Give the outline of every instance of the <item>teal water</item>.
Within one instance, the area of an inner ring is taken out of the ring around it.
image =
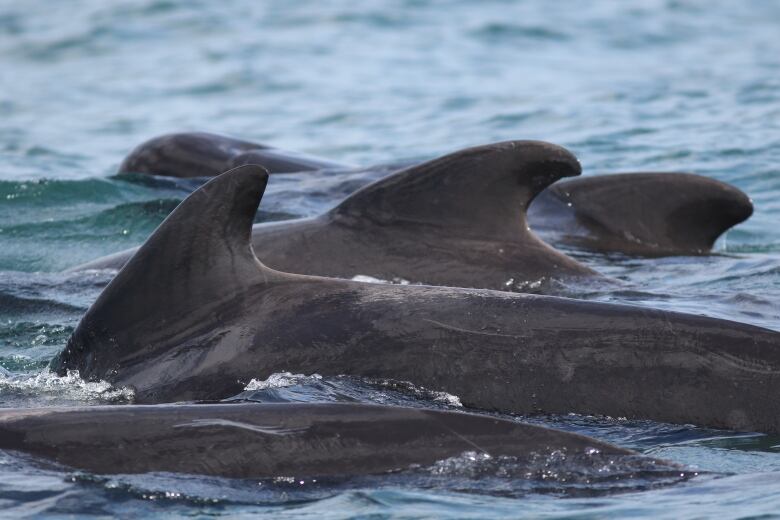
[[[64,268],[142,242],[193,185],[113,176],[121,159],[139,142],[167,131],[206,130],[313,154],[356,166],[417,161],[471,145],[506,139],[542,139],[565,145],[581,159],[586,175],[624,171],[693,171],[735,184],[754,199],[756,214],[717,243],[718,255],[705,258],[638,259],[568,251],[600,271],[626,281],[621,288],[572,293],[585,298],[636,303],[733,319],[780,330],[780,3],[768,1],[530,2],[446,0],[303,1],[200,1],[0,0],[0,365],[0,407],[127,402],[128,395],[106,385],[50,376],[44,370],[111,273],[62,274]],[[540,423],[588,434],[688,465],[702,474],[672,482],[638,481],[567,485],[553,471],[551,485],[499,476],[500,469],[463,464],[396,479],[366,479],[315,486],[285,482],[241,482],[172,475],[97,477],[0,452],[0,516],[48,515],[341,517],[649,517],[766,517],[780,513],[780,438],[617,419],[568,416],[531,418]],[[274,177],[258,220],[318,214],[367,178],[349,171]],[[407,388],[390,389],[351,382],[303,380],[251,398],[291,400],[353,399],[441,407],[436,397]]]

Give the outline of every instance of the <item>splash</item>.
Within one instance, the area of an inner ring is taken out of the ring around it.
[[[117,388],[104,381],[86,381],[80,377],[78,371],[68,371],[65,376],[59,376],[47,369],[34,374],[15,374],[6,371],[0,372],[0,391],[5,397],[9,394],[14,398],[18,399],[30,396],[36,399],[31,403],[24,402],[28,406],[48,406],[54,404],[85,404],[128,403],[134,400],[134,392],[128,388]]]
[[[351,278],[352,281],[364,282],[365,283],[385,284],[402,285],[409,285],[412,283],[410,281],[399,277],[396,277],[391,280],[387,280],[366,275],[356,275]]]
[[[637,485],[641,487],[652,481],[657,484],[684,481],[699,475],[698,471],[688,469],[671,462],[649,458],[641,455],[625,455],[605,454],[594,448],[588,448],[582,451],[572,452],[565,449],[559,449],[530,453],[524,456],[503,456],[495,457],[483,452],[468,451],[456,456],[441,460],[421,470],[433,476],[476,478],[498,478],[519,479],[558,485],[588,485],[592,491],[603,485],[613,491],[622,487],[629,490]]]
[[[273,374],[264,380],[252,379],[243,390],[248,391],[255,391],[266,390],[276,388],[284,388],[299,385],[315,384],[322,380],[322,376],[316,373],[309,376],[301,374],[293,374],[289,372],[284,372]]]
[[[374,387],[387,388],[394,392],[398,392],[399,394],[413,397],[422,401],[430,401],[448,406],[459,407],[463,406],[460,398],[456,395],[441,391],[435,391],[412,383],[407,381],[401,381],[389,379],[364,379],[363,382],[368,385]]]
[[[435,391],[404,381],[385,379],[361,378],[343,375],[325,378],[319,374],[294,374],[290,372],[273,373],[265,380],[252,379],[246,386],[243,392],[231,399],[244,399],[262,402],[315,402],[356,401],[369,403],[411,406],[430,406],[459,407],[463,406],[458,396],[441,391]],[[257,392],[252,395],[245,392]]]

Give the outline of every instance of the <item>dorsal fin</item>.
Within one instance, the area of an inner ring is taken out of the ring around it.
[[[749,218],[754,209],[749,197],[737,188],[717,180],[689,173],[660,173],[644,172],[585,177],[554,185],[550,191],[572,208],[580,221],[605,243],[622,250],[629,253],[649,255],[664,254],[700,254],[708,252],[719,236],[727,230]]]
[[[417,223],[444,227],[459,226],[459,233],[468,232],[480,236],[513,238],[527,229],[525,211],[538,193],[560,178],[580,175],[581,167],[576,158],[564,148],[540,141],[508,141],[462,150],[422,164],[410,167],[364,187],[346,199],[330,213],[336,217],[369,219],[379,224]]]
[[[268,181],[268,173],[264,168],[254,165],[245,165],[226,172],[211,180],[189,196],[168,216],[118,274],[104,292],[111,292],[115,283],[121,284],[125,278],[139,278],[132,280],[133,292],[138,293],[142,286],[147,286],[157,297],[162,288],[169,296],[178,290],[199,291],[205,294],[222,294],[233,285],[245,286],[264,269],[254,254],[251,244],[253,220]],[[198,283],[183,285],[183,276]]]
[[[208,315],[222,302],[246,291],[255,283],[272,280],[281,274],[262,265],[255,256],[251,244],[252,223],[268,179],[267,170],[255,165],[247,165],[230,170],[211,180],[189,196],[167,217],[103,291],[81,320],[66,349],[53,363],[53,367],[60,370],[77,368],[86,376],[95,368],[97,353],[112,346],[123,350],[102,357],[99,363],[107,363],[120,357],[133,355],[133,351],[149,345],[138,345],[138,337],[175,336],[177,329],[198,323],[198,316]]]

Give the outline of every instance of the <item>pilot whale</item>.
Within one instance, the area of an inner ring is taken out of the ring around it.
[[[573,245],[583,249],[608,253],[617,252],[638,256],[696,255],[708,254],[716,241],[725,231],[749,218],[753,211],[752,201],[737,188],[716,180],[688,173],[657,173],[639,172],[575,178],[555,184],[542,192],[530,206],[527,218],[534,231],[548,243]]]
[[[304,154],[277,149],[269,146],[203,132],[188,132],[162,135],[151,139],[138,146],[124,159],[119,168],[118,173],[140,173],[183,178],[212,176],[237,166],[245,164],[260,164],[272,173],[285,173],[333,168],[346,168],[347,166]]]
[[[99,474],[162,472],[174,472],[236,478],[263,478],[283,476],[307,476],[326,477],[377,474],[406,469],[413,465],[428,466],[438,461],[470,452],[489,457],[512,457],[529,464],[554,452],[563,452],[573,463],[605,464],[621,459],[643,465],[645,469],[680,470],[673,464],[642,457],[636,453],[592,438],[534,425],[468,413],[347,403],[294,403],[256,404],[133,405],[0,410],[0,448],[30,453],[75,468]]]
[[[266,267],[253,253],[251,225],[269,176],[264,169],[249,165],[229,171],[208,182],[180,204],[114,278],[83,317],[62,352],[51,363],[58,374],[77,369],[82,377],[132,388],[139,403],[225,398],[239,393],[250,380],[283,371],[402,380],[459,396],[464,406],[515,413],[579,413],[654,420],[740,430],[780,433],[780,333],[725,320],[640,307],[498,291],[444,287],[385,285],[286,273]],[[544,161],[544,172],[572,171],[571,158],[561,151]],[[480,213],[456,215],[461,223],[483,224]],[[486,189],[503,189],[507,184],[485,176]],[[409,215],[429,214],[412,199],[409,203]],[[446,190],[439,200],[430,201],[448,211]],[[467,190],[479,196],[480,183]]]
[[[266,264],[277,270],[342,278],[366,275],[386,280],[398,279],[436,285],[517,290],[546,289],[551,280],[566,280],[599,277],[596,272],[545,243],[529,230],[525,217],[526,208],[537,194],[556,180],[580,174],[580,165],[576,158],[563,148],[548,143],[532,141],[510,141],[463,150],[399,172],[360,189],[329,212],[314,218],[259,224],[254,227],[252,235],[253,247]],[[135,251],[129,250],[79,266],[75,270],[120,267]]]
[[[699,255],[709,253],[719,235],[750,217],[753,211],[752,202],[741,190],[722,182],[690,173],[659,173],[640,172],[582,177],[572,180],[563,180],[543,190],[530,206],[527,217],[528,225],[553,245],[563,244],[600,252],[620,252],[637,256]],[[325,169],[345,169],[350,167],[325,160],[276,149],[263,145],[207,133],[176,133],[157,137],[143,143],[130,153],[119,168],[119,174],[132,172],[177,177],[211,177],[243,164],[260,164],[274,174]]]

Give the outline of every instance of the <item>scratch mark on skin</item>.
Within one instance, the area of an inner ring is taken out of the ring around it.
[[[238,428],[253,431],[264,434],[273,435],[292,435],[306,431],[308,428],[304,427],[298,428],[285,428],[277,426],[263,426],[222,419],[196,419],[191,422],[174,425],[173,428],[218,426]]]
[[[468,334],[472,334],[485,336],[502,337],[517,339],[523,339],[524,336],[513,334],[504,334],[496,332],[481,331],[458,327],[440,322],[432,319],[423,318],[423,320],[445,329]]]
[[[757,360],[744,359],[729,353],[723,352],[707,352],[711,355],[720,359],[724,362],[739,370],[751,373],[774,375],[780,374],[780,370],[774,368],[770,366],[765,362]]]
[[[489,452],[453,429],[444,424],[440,421],[437,421],[438,425],[443,429],[449,432],[454,435],[480,452],[489,457],[490,457]]]

